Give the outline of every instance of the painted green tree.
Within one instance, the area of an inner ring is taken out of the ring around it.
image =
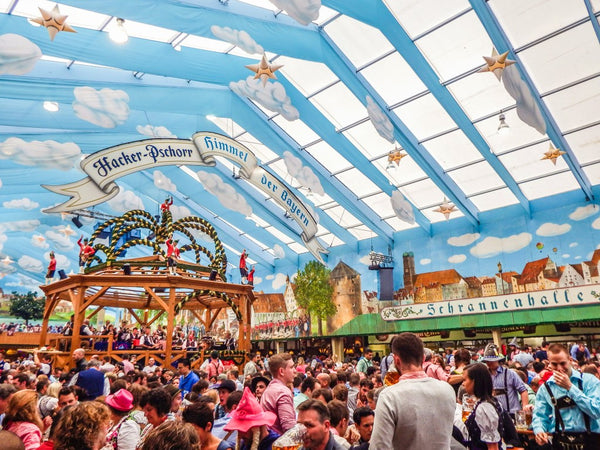
[[[311,316],[311,323],[313,323],[312,317],[316,317],[318,322],[318,330],[319,336],[323,336],[322,321],[336,313],[336,307],[332,299],[333,291],[333,287],[330,281],[330,276],[331,270],[322,264],[316,261],[310,261],[304,267],[302,271],[298,271],[295,282],[296,286],[295,294],[296,300],[298,305],[306,310]]]
[[[15,291],[12,292],[12,297],[9,308],[10,315],[14,316],[18,318],[24,319],[26,324],[28,324],[29,320],[37,320],[42,319],[45,305],[45,298],[37,298],[36,293],[30,291],[26,294],[20,294]]]

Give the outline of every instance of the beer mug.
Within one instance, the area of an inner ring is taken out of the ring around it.
[[[520,410],[515,412],[515,427],[519,430],[527,430],[528,428],[526,413],[526,411],[522,410]]]
[[[467,419],[472,412],[477,401],[477,398],[468,394],[464,394],[463,396],[462,403],[462,419],[465,423]]]
[[[298,450],[302,446],[304,438],[306,434],[307,428],[302,424],[297,424],[287,431],[276,440],[272,445],[272,450]]]
[[[400,375],[394,363],[392,363],[389,368],[384,377],[384,385],[386,386],[390,386],[395,384],[399,381]]]

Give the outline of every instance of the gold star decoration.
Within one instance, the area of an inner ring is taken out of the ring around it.
[[[274,72],[280,69],[284,65],[275,65],[271,64],[267,61],[266,54],[263,54],[261,61],[257,64],[248,65],[244,66],[255,73],[254,79],[260,79],[264,87],[269,79],[278,79],[274,74]]]
[[[450,203],[446,197],[444,197],[444,201],[435,209],[432,211],[440,213],[444,215],[446,220],[450,220],[449,219],[450,214],[457,211],[456,206]]]
[[[400,162],[405,156],[408,156],[407,153],[403,153],[400,148],[397,147],[393,149],[395,150],[391,150],[388,155],[388,168],[393,167],[394,163],[398,167]]]
[[[507,59],[508,51],[500,55],[498,53],[495,48],[493,48],[491,57],[482,56],[486,62],[486,65],[480,68],[478,72],[493,72],[499,81],[501,80],[503,70],[510,65],[515,64],[515,61]]]
[[[556,165],[556,160],[560,157],[566,153],[566,152],[561,150],[554,147],[552,143],[550,143],[548,151],[544,153],[544,156],[540,159],[543,160],[551,160],[554,165]]]
[[[57,4],[51,11],[48,11],[41,8],[38,8],[42,16],[43,17],[31,19],[31,21],[47,28],[51,41],[53,41],[57,33],[61,31],[72,32],[77,32],[66,23],[67,15],[61,15]]]

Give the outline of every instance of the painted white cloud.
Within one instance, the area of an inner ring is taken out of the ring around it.
[[[563,253],[562,258],[570,258],[571,255],[569,254],[564,254]]]
[[[27,232],[31,232],[35,230],[40,225],[40,221],[36,219],[27,220],[8,222],[0,223],[0,232],[18,231]]]
[[[30,272],[39,273],[43,271],[44,267],[43,263],[39,260],[31,257],[27,255],[23,255],[18,261],[18,265],[23,269]]]
[[[577,256],[576,255],[575,260],[580,260],[581,258],[581,256]]]
[[[220,39],[238,47],[249,54],[262,54],[264,51],[263,47],[256,42],[246,31],[233,29],[229,27],[221,27],[213,24],[210,29],[214,36]]]
[[[258,284],[262,283],[263,279],[260,277],[254,277],[254,285],[258,285]]]
[[[158,170],[153,171],[153,178],[154,184],[157,188],[162,189],[169,192],[174,192],[177,190],[177,186],[171,181],[171,179]]]
[[[22,75],[31,71],[42,55],[40,48],[34,43],[22,36],[10,33],[0,35],[0,75]]]
[[[178,220],[184,217],[192,215],[190,211],[186,206],[172,205],[170,208],[171,213],[174,221]]]
[[[56,250],[63,251],[72,251],[75,247],[75,243],[68,237],[65,234],[58,231],[61,227],[53,227],[54,229],[46,231],[45,235],[47,239],[50,243],[51,248]]]
[[[389,119],[381,109],[374,101],[370,96],[366,96],[367,105],[367,109],[369,117],[379,135],[385,139],[392,143],[394,142],[393,125]]]
[[[600,218],[597,219],[591,224],[592,228],[596,229],[600,229]]]
[[[527,84],[521,78],[516,65],[512,65],[505,68],[502,74],[502,81],[506,90],[516,101],[516,111],[518,116],[522,121],[535,129],[543,135],[546,131],[546,124],[537,103],[532,94]]]
[[[286,284],[286,280],[287,278],[285,274],[281,273],[277,273],[274,278],[272,282],[272,288],[278,290],[285,286]]]
[[[250,216],[252,213],[252,209],[245,199],[244,196],[237,192],[231,185],[224,183],[220,176],[204,171],[198,171],[197,174],[199,180],[207,191],[215,196],[223,206],[234,211],[236,211],[246,216]]]
[[[114,197],[108,201],[108,205],[114,210],[121,213],[124,213],[131,210],[141,209],[145,209],[142,199],[133,192],[128,190],[121,189],[119,193]]]
[[[432,262],[431,259],[427,258],[424,258],[419,261],[419,263],[422,265],[427,265],[431,263]]]
[[[129,118],[129,97],[125,91],[106,88],[98,90],[88,86],[76,87],[74,90],[75,100],[72,104],[73,109],[77,117],[100,127],[107,128],[113,128],[124,123]]]
[[[399,219],[410,224],[414,224],[415,222],[414,211],[412,206],[408,200],[404,197],[400,191],[396,190],[392,193],[390,200],[392,208]]]
[[[532,241],[532,234],[524,232],[517,235],[512,235],[505,238],[501,238],[489,236],[471,248],[470,253],[474,256],[480,258],[487,258],[495,256],[501,253],[513,253],[526,247]]]
[[[0,232],[0,251],[2,251],[4,244],[7,240],[8,239],[6,235],[4,233]]]
[[[595,204],[592,204],[577,208],[569,215],[569,219],[577,221],[583,220],[596,214],[600,211],[600,207]]]
[[[280,113],[286,120],[291,121],[299,119],[299,111],[292,105],[283,85],[278,82],[270,82],[263,86],[261,79],[254,79],[251,75],[245,80],[241,80],[237,82],[230,82],[229,87],[237,94],[243,97],[247,97],[256,101],[269,110]]]
[[[138,124],[136,127],[137,132],[143,135],[155,138],[176,138],[178,137],[169,131],[166,127],[162,126],[153,126],[149,124],[143,126]]]
[[[281,259],[285,257],[285,252],[283,248],[278,244],[275,244],[273,247],[274,256],[277,258]]]
[[[573,248],[579,245],[578,244],[577,242],[573,242],[569,244],[569,248]]]
[[[283,159],[289,174],[293,177],[305,188],[310,188],[313,193],[323,196],[324,194],[324,190],[319,179],[310,167],[303,165],[301,159],[295,156],[290,151],[285,151],[283,154]]]
[[[35,202],[28,198],[23,198],[21,199],[15,199],[8,201],[3,202],[3,207],[10,209],[16,209],[31,210],[35,209],[39,207],[39,203]]]
[[[81,149],[74,143],[59,143],[51,140],[47,141],[35,141],[27,142],[18,138],[12,137],[0,143],[0,159],[8,159],[18,164],[48,169],[71,170],[81,159]]]
[[[55,252],[55,257],[57,264],[57,269],[65,269],[69,267],[70,267],[71,263],[70,259],[66,256]],[[47,253],[44,253],[44,259],[49,262],[50,258],[49,256],[49,252],[45,252]]]
[[[548,237],[561,235],[569,232],[571,228],[571,224],[564,224],[544,223],[536,230],[536,234],[540,236]]]
[[[452,246],[458,247],[467,246],[471,244],[480,238],[480,233],[468,233],[458,236],[452,237],[447,240],[447,243]]]
[[[359,262],[363,264],[368,266],[371,265],[371,260],[369,254],[365,255],[359,259]]]
[[[456,254],[454,255],[453,255],[448,258],[448,262],[452,263],[453,264],[458,264],[464,262],[466,259],[466,255],[462,254]]]
[[[39,290],[39,282],[32,278],[23,274],[16,274],[17,280],[19,281],[14,282],[10,282],[6,283],[6,286],[15,287],[20,287],[27,291],[38,292]]]
[[[47,243],[46,239],[43,235],[39,234],[36,234],[32,236],[31,241],[32,246],[43,249],[47,249],[49,248],[49,244]]]
[[[274,5],[283,10],[292,18],[303,25],[307,25],[319,17],[319,10],[321,6],[321,0],[270,0]]]

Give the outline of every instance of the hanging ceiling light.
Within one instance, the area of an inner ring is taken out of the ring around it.
[[[125,28],[124,25],[125,20],[121,18],[116,18],[116,24],[114,25],[109,33],[109,36],[112,41],[119,44],[122,44],[128,41],[129,37]]]
[[[57,102],[51,101],[44,101],[43,104],[44,109],[50,112],[56,112],[59,110],[59,106]]]
[[[497,129],[499,134],[505,134],[508,130],[509,132],[509,126],[506,122],[505,114],[502,111],[499,115],[499,124]]]
[[[400,162],[402,158],[403,158],[408,155],[407,154],[402,152],[400,148],[396,147],[388,153],[388,163],[386,167],[386,170],[390,171],[396,169],[399,165]]]

